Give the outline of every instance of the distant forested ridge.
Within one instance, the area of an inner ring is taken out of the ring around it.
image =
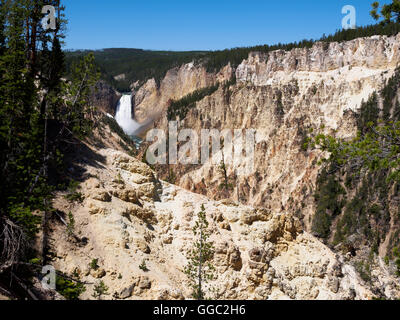
[[[393,36],[400,32],[400,24],[392,22],[387,24],[378,24],[361,27],[355,29],[343,30],[338,31],[334,34],[329,36],[323,35],[319,40],[304,40],[287,44],[265,45],[228,49],[216,51],[190,51],[184,52],[162,51],[154,51],[135,49],[128,49],[120,48],[97,50],[94,53],[96,62],[102,73],[102,78],[120,92],[129,92],[131,84],[137,81],[141,84],[150,78],[154,78],[158,85],[165,76],[168,70],[193,61],[198,64],[204,65],[209,72],[216,72],[229,63],[235,68],[245,59],[247,58],[250,52],[263,52],[267,53],[276,50],[284,50],[288,51],[297,48],[311,48],[315,42],[322,41],[327,43],[349,41],[358,38],[379,35]],[[90,52],[89,50],[80,50],[76,51],[66,51],[66,57],[67,71],[69,71],[73,62]],[[126,75],[124,78],[116,80],[115,77],[122,74]]]
[[[137,81],[141,84],[150,78],[154,78],[159,83],[170,69],[174,68],[198,59],[207,54],[207,52],[183,52],[161,51],[153,51],[137,49],[113,48],[109,49],[97,50],[94,53],[96,62],[102,73],[102,79],[111,85],[120,92],[129,92],[131,84]],[[67,72],[73,62],[88,54],[90,50],[81,50],[77,51],[66,51],[67,63]],[[113,78],[124,73],[125,77],[119,80]]]

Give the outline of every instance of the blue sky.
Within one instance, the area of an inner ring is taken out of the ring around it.
[[[364,25],[374,23],[369,13],[372,0],[281,0],[277,1],[267,0],[203,0],[199,1],[187,0],[140,0],[64,0],[68,22],[66,49],[98,49],[115,47],[172,50],[213,50],[252,45],[282,43],[297,41],[307,38],[319,38],[323,33],[330,34],[341,28],[342,15],[341,10],[344,5],[353,5],[357,11],[357,25]]]

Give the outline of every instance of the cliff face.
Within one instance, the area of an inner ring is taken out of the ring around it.
[[[86,159],[81,168],[88,177],[80,186],[84,199],[83,203],[69,203],[60,193],[53,203],[60,212],[73,212],[74,221],[73,236],[68,236],[63,224],[52,224],[51,237],[52,264],[56,269],[85,283],[87,289],[81,298],[91,299],[94,286],[101,278],[110,289],[108,299],[179,299],[190,298],[190,288],[183,270],[187,262],[186,256],[194,241],[192,228],[197,219],[196,214],[204,203],[215,250],[212,262],[216,269],[215,273],[216,279],[211,284],[215,291],[215,298],[222,299],[371,299],[374,295],[369,286],[364,283],[344,258],[334,253],[317,239],[303,230],[298,219],[287,213],[254,208],[229,201],[214,201],[159,180],[156,175],[147,165],[123,153],[110,149],[93,150],[95,158]],[[375,286],[388,297],[396,297],[400,289],[383,266],[374,270],[380,282]],[[97,259],[97,268],[89,267],[93,259]],[[148,271],[139,268],[144,263]]]
[[[158,86],[154,79],[148,80],[142,87],[133,89],[133,102],[135,113],[135,117],[138,122],[146,122],[144,121],[158,118],[161,113],[165,112],[171,100],[178,100],[188,94],[198,89],[213,85],[217,82],[223,82],[228,80],[232,77],[233,71],[229,65],[216,74],[208,73],[204,67],[196,66],[192,63],[189,63],[177,68],[170,70]]]
[[[247,129],[252,128],[257,130],[257,141],[255,159],[255,173],[248,175],[239,175],[232,168],[228,168],[228,173],[235,187],[230,196],[247,204],[266,207],[276,211],[284,210],[298,215],[309,231],[311,218],[315,211],[312,194],[320,167],[316,164],[321,155],[319,151],[303,151],[302,146],[309,129],[345,138],[353,136],[356,132],[355,115],[363,100],[367,100],[372,93],[382,88],[388,78],[392,76],[399,59],[400,36],[394,37],[376,36],[343,43],[332,43],[328,46],[318,42],[311,49],[295,49],[289,52],[277,51],[266,54],[253,53],[236,70],[237,84],[227,88],[222,86],[217,92],[199,102],[180,122],[180,128],[194,128],[200,133],[201,128],[232,129]],[[215,165],[210,162],[200,167],[179,166],[173,167],[179,179],[179,184],[189,190],[202,193],[213,198],[218,198],[222,178]],[[166,122],[164,117],[156,126],[166,127]]]
[[[91,101],[92,105],[100,110],[113,116],[115,115],[117,104],[122,95],[119,93],[104,81],[99,81],[96,85],[95,89],[91,96]]]
[[[324,154],[302,148],[308,133],[312,130],[345,138],[354,136],[357,129],[357,113],[363,100],[382,87],[393,74],[399,61],[400,35],[396,37],[374,37],[326,45],[317,42],[311,49],[295,49],[289,52],[277,51],[267,54],[253,53],[233,71],[229,65],[217,74],[209,74],[203,67],[188,64],[170,71],[159,86],[152,79],[132,92],[136,119],[143,122],[155,117],[154,127],[167,130],[166,112],[171,99],[178,99],[198,89],[229,80],[235,71],[237,84],[219,86],[218,90],[197,103],[179,123],[179,128],[205,129],[256,129],[254,173],[246,174],[227,165],[227,176],[233,188],[221,189],[223,178],[217,164],[210,161],[203,165],[159,167],[157,173],[141,162],[121,152],[99,146],[88,146],[93,152],[79,164],[87,179],[81,183],[83,203],[70,203],[59,193],[54,204],[59,212],[72,213],[75,220],[74,237],[68,236],[63,224],[54,224],[51,233],[52,264],[59,270],[88,284],[83,297],[90,300],[94,284],[101,279],[110,289],[110,299],[178,299],[191,298],[187,278],[183,272],[187,252],[194,240],[192,228],[202,203],[205,207],[215,247],[213,262],[218,277],[212,284],[216,291],[216,297],[222,299],[368,299],[375,297],[398,298],[400,293],[399,281],[394,275],[394,265],[382,262],[386,252],[381,248],[381,256],[371,255],[369,280],[364,278],[358,270],[351,250],[343,252],[330,248],[311,234],[311,222],[316,210],[314,196],[317,177],[321,169],[317,162]],[[88,267],[93,259],[97,259],[99,267],[95,270]],[[178,186],[162,181],[167,178],[175,181]],[[138,268],[144,262],[148,271]]]
[[[354,81],[358,78],[368,77],[374,74],[396,67],[398,63],[399,53],[399,37],[374,36],[369,38],[361,38],[346,42],[340,43],[335,42],[331,43],[318,42],[311,48],[300,48],[294,49],[289,52],[281,50],[276,51],[266,54],[252,53],[237,69],[236,73],[238,80],[243,82],[247,81],[256,86],[265,86],[292,78],[304,79],[309,78],[308,85],[325,79],[326,81],[331,76],[330,72],[341,71],[345,77],[347,73],[347,81]],[[362,74],[357,74],[357,69],[352,72],[347,72],[349,68],[362,68]]]

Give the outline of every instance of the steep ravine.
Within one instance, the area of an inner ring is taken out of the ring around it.
[[[156,175],[148,166],[134,158],[113,149],[95,149],[90,146],[92,158],[80,162],[81,170],[85,172],[86,180],[80,184],[83,203],[67,201],[61,192],[53,202],[59,212],[72,213],[75,221],[72,236],[67,234],[65,224],[53,222],[50,238],[51,263],[57,270],[84,283],[87,287],[81,299],[92,299],[94,285],[101,280],[109,287],[108,299],[189,299],[191,293],[183,269],[186,264],[186,254],[193,241],[192,227],[201,205],[205,206],[215,248],[212,264],[216,267],[216,280],[212,282],[216,299],[372,299],[378,287],[381,296],[392,298],[398,297],[400,288],[394,279],[389,275],[384,265],[374,271],[380,282],[372,289],[364,283],[344,257],[339,256],[310,234],[302,230],[300,221],[289,213],[249,207],[227,200],[218,202],[159,180]],[[147,271],[138,268],[144,261]],[[96,258],[96,269],[92,266]]]
[[[68,203],[61,193],[54,204],[64,213],[71,211],[76,219],[75,240],[68,238],[61,223],[53,231],[52,251],[56,268],[89,284],[82,298],[91,298],[94,283],[102,279],[110,288],[110,299],[182,299],[191,297],[183,271],[186,262],[185,253],[193,238],[191,227],[201,204],[205,204],[216,248],[213,262],[217,268],[218,279],[212,284],[217,290],[217,298],[234,299],[371,299],[375,297],[398,298],[400,294],[399,279],[394,276],[392,265],[387,266],[383,261],[384,252],[372,258],[371,279],[366,282],[356,269],[351,254],[328,247],[310,233],[315,209],[314,191],[321,168],[317,163],[322,156],[320,152],[302,148],[310,129],[344,138],[354,136],[357,130],[357,112],[372,93],[380,90],[394,73],[400,59],[400,35],[395,37],[378,36],[339,43],[317,43],[311,48],[277,51],[267,54],[253,53],[234,70],[228,65],[217,74],[210,74],[201,66],[190,64],[169,71],[158,87],[153,79],[148,81],[141,87],[135,87],[132,93],[135,121],[144,122],[150,119],[156,120],[153,127],[167,130],[167,110],[172,100],[177,100],[198,89],[221,83],[217,91],[198,102],[179,123],[180,128],[204,129],[256,129],[255,173],[247,175],[239,174],[228,166],[228,175],[234,190],[220,190],[222,176],[214,163],[192,166],[156,166],[156,172],[138,160],[118,151],[90,146],[96,154],[96,165],[89,161],[83,166],[89,178],[81,184],[84,199],[83,203]],[[95,257],[99,262],[99,270],[91,270],[89,264]],[[146,273],[138,267],[144,260],[150,270]],[[236,83],[224,85],[235,74]],[[161,180],[173,180],[177,186]]]
[[[236,70],[237,83],[227,88],[222,85],[217,92],[197,103],[180,122],[180,128],[192,128],[200,132],[202,128],[229,129],[245,129],[252,128],[257,130],[257,141],[255,161],[255,173],[248,176],[236,176],[231,168],[227,168],[236,187],[230,194],[234,199],[247,204],[266,207],[276,211],[283,210],[299,214],[307,230],[311,230],[311,220],[315,209],[312,194],[320,167],[316,164],[321,155],[318,151],[302,151],[304,140],[310,129],[344,138],[354,136],[357,130],[356,123],[356,114],[362,102],[367,100],[372,93],[381,89],[387,80],[392,76],[400,58],[400,37],[375,36],[342,43],[317,43],[310,49],[295,49],[289,52],[277,51],[266,54],[253,53]],[[170,166],[177,177],[177,183],[186,189],[204,194],[212,198],[218,198],[218,187],[223,179],[211,162],[201,166]],[[154,126],[167,130],[167,120],[165,114]],[[164,169],[164,177],[168,177],[169,171]]]

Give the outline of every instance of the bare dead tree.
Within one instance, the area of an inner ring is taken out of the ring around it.
[[[27,239],[23,229],[8,219],[0,216],[0,274],[14,265],[19,263],[20,259],[24,252],[27,247]]]

